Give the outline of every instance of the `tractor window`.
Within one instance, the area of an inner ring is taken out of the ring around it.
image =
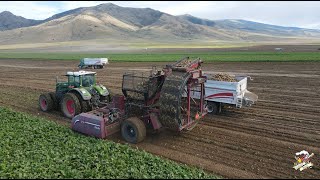
[[[68,76],[68,83],[71,85],[75,84],[74,83],[74,77],[72,76]]]
[[[94,84],[94,75],[85,75],[84,77],[83,75],[82,84],[84,87],[88,87]]]
[[[77,87],[81,86],[80,85],[80,77],[78,76],[76,77],[74,77],[74,85]]]

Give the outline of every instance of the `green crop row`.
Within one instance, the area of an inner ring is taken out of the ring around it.
[[[319,52],[208,52],[198,53],[194,52],[176,53],[125,53],[119,54],[83,53],[32,53],[10,52],[5,53],[1,51],[0,55],[0,59],[16,58],[25,59],[38,59],[61,60],[80,60],[81,58],[90,57],[94,58],[105,57],[109,58],[111,61],[120,62],[166,62],[170,61],[171,62],[176,61],[186,56],[195,57],[199,57],[207,62],[214,61],[319,61],[320,57]]]
[[[149,153],[132,148],[126,144],[120,144],[85,136],[74,132],[69,128],[45,119],[28,115],[24,113],[16,112],[6,108],[0,107],[0,120],[1,124],[0,131],[0,178],[93,178],[218,178],[217,176],[206,174],[203,170],[181,164],[155,156]]]

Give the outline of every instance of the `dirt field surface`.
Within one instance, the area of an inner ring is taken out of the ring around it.
[[[267,62],[233,63],[221,62],[217,63],[204,63],[203,68],[206,73],[215,73],[219,72],[250,75],[254,80],[248,82],[248,89],[259,96],[258,102],[250,108],[237,109],[233,108],[227,108],[219,115],[208,115],[192,130],[178,134],[166,131],[159,134],[149,134],[146,140],[136,146],[149,152],[180,162],[196,166],[223,176],[227,178],[310,178],[315,179],[320,177],[320,69],[320,62]],[[78,61],[40,61],[22,60],[0,60],[0,106],[12,107],[14,109],[50,119],[68,126],[70,121],[63,117],[60,112],[44,113],[39,110],[38,103],[38,98],[41,93],[55,90],[55,77],[65,74],[69,70],[77,70]],[[110,88],[112,92],[120,94],[123,73],[129,70],[144,70],[151,69],[152,64],[161,67],[166,63],[111,63],[104,69],[96,70],[98,81]],[[316,155],[310,160],[315,166],[311,169],[307,169],[301,172],[293,169],[295,152],[305,150]],[[124,143],[119,134],[107,139]]]

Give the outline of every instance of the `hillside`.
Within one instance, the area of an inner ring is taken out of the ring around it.
[[[293,27],[284,27],[265,24],[242,20],[211,20],[194,17],[190,15],[175,16],[148,8],[133,8],[121,7],[111,3],[107,3],[96,6],[79,8],[63,12],[41,21],[26,20],[15,27],[10,25],[11,30],[0,31],[0,44],[39,43],[45,43],[67,41],[72,41],[93,40],[97,39],[104,40],[124,40],[129,42],[133,42],[138,40],[155,41],[168,41],[170,42],[192,40],[201,41],[251,41],[255,42],[260,41],[268,41],[281,40],[285,41],[298,38],[320,38],[320,31]],[[17,20],[14,20],[18,18],[13,18],[12,22]],[[0,22],[4,20],[0,17]],[[5,27],[8,29],[9,25]]]
[[[198,24],[217,28],[234,30],[238,30],[251,33],[261,33],[274,36],[300,36],[304,37],[313,36],[319,37],[320,32],[319,30],[309,29],[294,27],[287,27],[272,25],[261,23],[249,21],[238,19],[214,20],[203,19],[192,16],[188,14],[184,15],[178,16],[180,18],[186,20],[195,24]]]
[[[32,26],[40,23],[43,21],[28,19],[24,18],[20,16],[17,16],[13,14],[12,13],[7,11],[4,11],[0,13],[0,31],[9,30],[18,28]]]

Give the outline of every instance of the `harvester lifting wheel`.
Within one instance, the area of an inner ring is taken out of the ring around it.
[[[127,142],[132,143],[138,143],[142,141],[143,141],[146,136],[146,127],[143,121],[136,117],[131,117],[122,122],[121,128],[121,132],[122,136]]]
[[[50,111],[53,109],[54,105],[54,103],[49,93],[44,93],[46,94],[41,94],[39,98],[39,105],[41,110],[45,112]]]
[[[61,102],[61,111],[63,112],[64,116],[68,118],[72,118],[76,115],[78,115],[81,111],[81,106],[79,100],[75,94],[71,93],[66,93],[63,97],[62,101]]]
[[[161,94],[160,99],[159,97],[160,116],[160,120],[163,126],[173,130],[177,129],[183,125],[186,118],[186,111],[185,102],[182,98],[182,94],[185,92],[185,88],[188,80],[190,78],[191,74],[182,72],[174,72],[169,76],[167,77],[162,87]]]

